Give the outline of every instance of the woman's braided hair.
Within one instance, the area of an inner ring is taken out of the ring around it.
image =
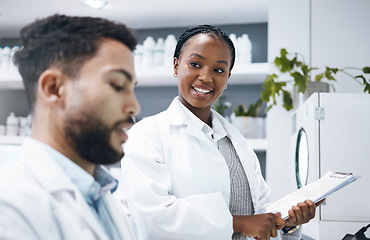
[[[214,26],[208,25],[200,25],[192,27],[188,29],[180,36],[176,46],[174,54],[174,58],[179,58],[181,54],[183,47],[189,39],[199,34],[207,34],[212,35],[218,38],[224,42],[229,46],[231,54],[231,58],[230,71],[231,71],[234,65],[235,59],[235,48],[233,43],[227,34],[226,34],[219,28]]]

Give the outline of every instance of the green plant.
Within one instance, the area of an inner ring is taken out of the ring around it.
[[[241,104],[235,107],[234,108],[234,112],[235,116],[244,116],[257,117],[258,114],[262,106],[263,102],[261,99],[258,99],[256,102],[249,105],[248,109],[247,111],[245,105]]]
[[[220,96],[217,100],[213,105],[213,109],[219,113],[220,115],[224,116],[225,113],[227,109],[231,106],[230,102],[225,101],[227,97],[224,95],[225,96]]]
[[[269,102],[272,98],[272,103],[266,110],[266,111],[270,110],[273,105],[276,105],[276,96],[282,94],[283,106],[288,111],[293,108],[293,101],[290,92],[286,90],[287,83],[291,83],[298,88],[298,92],[304,93],[305,92],[309,81],[313,80],[319,82],[325,79],[332,81],[336,81],[336,74],[340,72],[352,78],[360,84],[364,85],[364,92],[368,92],[370,95],[370,78],[366,80],[364,74],[370,74],[370,67],[367,66],[361,69],[352,67],[344,68],[331,68],[326,66],[324,72],[316,74],[314,78],[312,76],[312,71],[319,69],[317,68],[309,67],[304,61],[304,57],[298,53],[288,53],[286,49],[282,48],[280,51],[280,56],[275,58],[274,64],[281,73],[289,73],[291,78],[287,80],[281,80],[280,76],[276,74],[267,75],[263,85],[264,89],[261,94],[261,99],[266,102]],[[347,71],[351,69],[362,72],[359,75],[354,76]],[[331,83],[331,86],[335,92],[335,89]],[[298,60],[299,56],[302,61]]]

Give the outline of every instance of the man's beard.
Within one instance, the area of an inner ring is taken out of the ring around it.
[[[65,125],[64,132],[67,141],[76,152],[83,158],[91,163],[104,165],[116,163],[122,159],[124,153],[116,150],[110,145],[110,138],[111,134],[121,122],[116,124],[110,128],[94,115],[88,111],[86,112],[73,113],[71,112],[67,113],[65,120]]]

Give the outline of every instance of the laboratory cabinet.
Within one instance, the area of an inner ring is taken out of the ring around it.
[[[297,184],[290,190],[293,191],[299,187],[312,182],[323,176],[327,171],[351,173],[360,177],[356,181],[327,197],[326,201],[320,206],[314,219],[303,227],[303,234],[317,240],[336,239],[341,239],[348,233],[354,234],[361,228],[370,223],[370,193],[369,189],[370,181],[370,170],[369,151],[370,129],[369,125],[370,119],[370,94],[364,94],[316,93],[314,92],[292,115],[292,127],[290,143],[291,143],[290,169],[295,169],[291,181]]]

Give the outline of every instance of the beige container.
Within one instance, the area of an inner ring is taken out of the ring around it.
[[[232,125],[236,127],[241,133],[244,137],[251,139],[261,139],[265,138],[265,118],[259,117],[239,116],[233,116],[232,115],[231,120]]]

